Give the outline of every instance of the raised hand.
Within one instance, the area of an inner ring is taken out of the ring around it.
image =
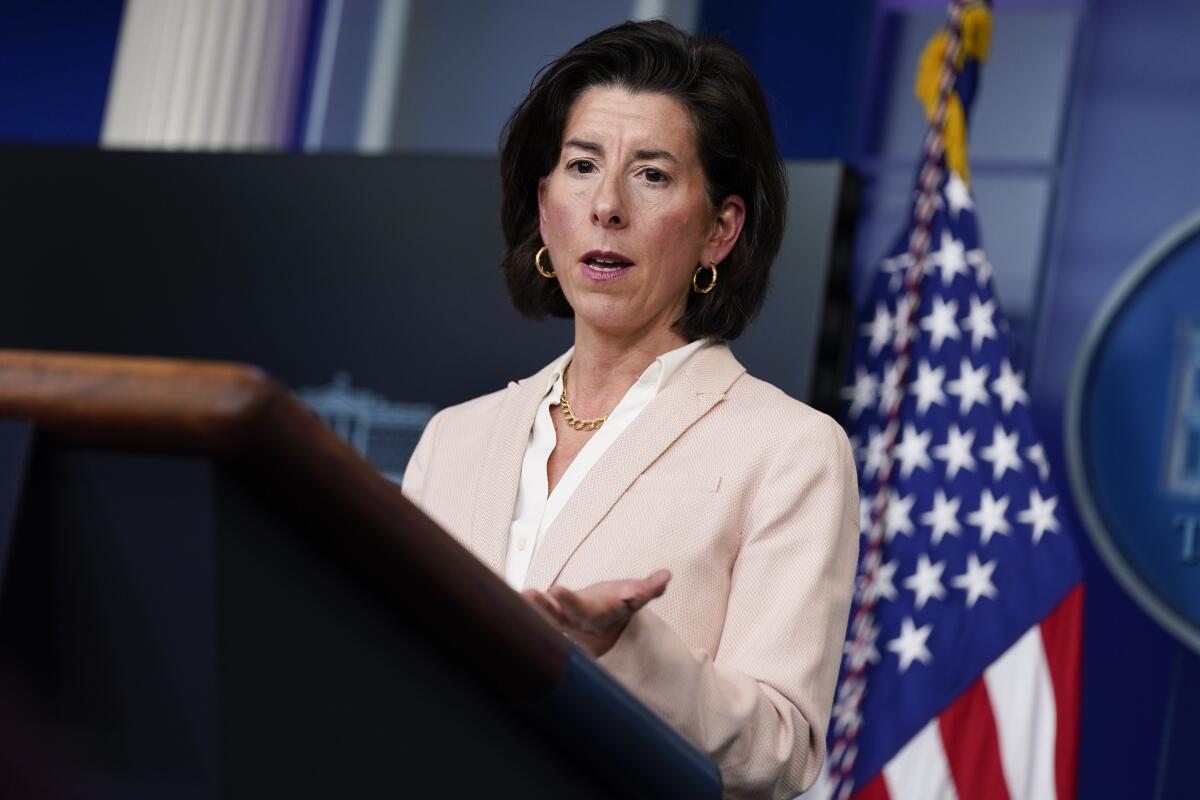
[[[575,591],[556,584],[545,593],[535,589],[526,589],[521,593],[531,604],[542,612],[567,635],[583,647],[594,657],[599,657],[611,649],[634,614],[649,601],[662,595],[671,577],[668,570],[658,570],[645,578],[605,581]]]

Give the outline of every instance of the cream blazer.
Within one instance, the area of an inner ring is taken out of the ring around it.
[[[847,437],[835,421],[748,374],[723,343],[698,352],[598,460],[549,529],[532,562],[525,585],[544,590],[556,582],[576,589],[599,581],[643,576],[664,567],[674,575],[664,595],[636,614],[614,647],[598,661],[624,686],[714,760],[721,770],[728,798],[791,798],[812,783],[819,772],[847,621],[858,551],[859,527],[856,472]],[[439,412],[426,428],[406,473],[403,488],[407,496],[501,577],[525,448],[549,372],[549,367],[503,390]]]

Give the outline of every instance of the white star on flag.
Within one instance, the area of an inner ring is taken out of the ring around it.
[[[968,263],[976,268],[976,276],[977,282],[980,287],[984,287],[990,281],[993,271],[989,260],[983,250],[979,249],[975,249],[967,252],[967,259]]]
[[[991,384],[992,391],[996,393],[1001,399],[1002,406],[1005,413],[1010,413],[1016,403],[1028,404],[1029,398],[1023,387],[1023,374],[1014,372],[1009,361],[1006,359],[1001,362],[1001,374]]]
[[[1006,434],[1001,424],[997,423],[994,429],[993,440],[991,444],[981,448],[981,456],[983,460],[992,464],[993,468],[993,481],[998,481],[1008,469],[1019,471],[1021,463],[1018,453],[1019,432],[1014,430],[1011,434]]]
[[[876,569],[873,580],[868,580],[866,575],[862,576],[863,585],[861,594],[864,602],[873,602],[881,598],[892,600],[898,595],[894,583],[894,577],[899,564],[899,560],[893,560],[882,564]]]
[[[929,599],[943,599],[946,591],[940,580],[945,568],[945,561],[932,564],[926,553],[921,553],[914,573],[904,581],[904,587],[916,593],[914,604],[916,609],[920,611]]]
[[[1026,458],[1037,467],[1038,472],[1040,479],[1044,482],[1049,479],[1050,468],[1043,445],[1040,442],[1028,448],[1025,452]]]
[[[993,598],[997,595],[997,591],[991,579],[996,567],[997,559],[993,560],[982,566],[975,552],[970,552],[968,556],[966,568],[966,572],[953,578],[951,582],[953,586],[966,592],[966,606],[971,609],[981,597]]]
[[[1029,507],[1018,514],[1018,521],[1030,525],[1032,529],[1032,536],[1034,543],[1040,542],[1043,535],[1047,532],[1058,533],[1059,525],[1054,513],[1057,503],[1057,496],[1043,499],[1037,488],[1032,488],[1030,492]]]
[[[904,270],[911,266],[913,262],[911,255],[907,252],[903,252],[895,256],[882,259],[880,263],[880,269],[884,274],[889,274]]]
[[[945,368],[932,369],[927,361],[922,360],[918,365],[918,377],[911,385],[916,394],[918,414],[925,414],[932,404],[945,405],[946,397],[943,387]]]
[[[946,339],[959,340],[961,332],[957,320],[958,303],[953,300],[947,301],[940,295],[934,295],[931,312],[920,320],[920,327],[929,333],[931,338],[931,347],[934,352],[938,352]]]
[[[1011,530],[1011,525],[1008,521],[1006,514],[1009,503],[1009,497],[995,498],[989,489],[982,489],[979,509],[968,514],[967,523],[979,528],[981,545],[986,546],[994,534],[1008,535]]]
[[[869,436],[864,452],[863,461],[863,473],[865,477],[870,478],[876,474],[883,466],[887,459],[887,438],[885,432],[873,429]]]
[[[960,415],[965,416],[975,403],[986,406],[988,402],[988,393],[986,389],[986,382],[989,372],[987,365],[981,365],[977,370],[973,368],[969,359],[963,358],[961,362],[959,378],[948,382],[946,388],[949,393],[958,396],[960,400]]]
[[[957,274],[967,274],[967,265],[964,247],[960,241],[944,230],[941,235],[940,246],[938,250],[930,256],[929,263],[940,268],[944,285],[949,286]]]
[[[944,191],[950,212],[957,218],[962,210],[974,208],[967,185],[958,173],[952,171],[947,180]]]
[[[932,464],[927,451],[932,437],[932,430],[926,430],[920,434],[912,424],[906,424],[904,430],[904,436],[895,448],[895,457],[901,464],[900,473],[901,479],[907,479],[915,469],[919,468],[929,470]]]
[[[875,375],[864,368],[860,366],[856,371],[855,383],[842,389],[842,397],[851,400],[849,412],[851,418],[855,418],[865,409],[874,404],[879,382]]]
[[[885,527],[886,539],[889,543],[898,534],[909,536],[913,533],[914,529],[910,516],[916,498],[914,494],[902,498],[892,489],[887,505],[885,516]]]
[[[957,424],[951,424],[948,430],[948,437],[947,442],[934,448],[933,452],[935,457],[946,462],[946,475],[948,480],[952,480],[961,468],[973,472],[977,464],[972,452],[975,435],[975,430],[968,429],[964,434]]]
[[[872,508],[872,503],[870,498],[864,496],[859,499],[860,513],[860,531],[869,531],[871,522]]]
[[[870,323],[865,324],[860,328],[863,332],[869,334],[870,338],[869,352],[872,356],[877,354],[881,349],[891,341],[893,333],[893,319],[884,303],[877,303],[875,316]]]
[[[961,524],[958,518],[958,513],[961,503],[961,498],[947,499],[944,491],[939,488],[935,493],[933,508],[921,516],[920,520],[923,524],[931,526],[931,546],[937,546],[945,535],[958,536],[961,531]]]
[[[983,341],[989,338],[996,339],[997,331],[994,320],[995,306],[995,300],[989,300],[985,303],[981,303],[977,295],[973,294],[969,298],[970,308],[962,323],[963,329],[971,333],[973,350],[978,350],[982,345]]]
[[[887,643],[887,650],[897,654],[899,661],[899,671],[904,673],[915,660],[927,665],[933,658],[926,644],[934,626],[930,623],[917,629],[911,617],[906,617],[903,621],[900,635]]]

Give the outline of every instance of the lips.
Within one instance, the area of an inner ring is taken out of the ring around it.
[[[632,260],[620,253],[612,251],[590,251],[583,256],[579,265],[585,277],[596,282],[607,282],[616,280],[628,273],[635,264]]]
[[[587,253],[581,258],[581,262],[595,268],[604,270],[618,269],[633,266],[634,262],[626,256],[618,252],[594,250]]]

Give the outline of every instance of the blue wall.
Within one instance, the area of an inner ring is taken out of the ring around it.
[[[1200,62],[1194,45],[1200,33],[1200,6],[1190,0],[1156,0],[1134,4],[1120,0],[1094,0],[1088,6],[1080,36],[1080,52],[1058,204],[1057,232],[1049,250],[1034,347],[1031,391],[1036,419],[1055,467],[1063,470],[1063,411],[1071,373],[1084,336],[1104,298],[1135,259],[1161,235],[1200,208]],[[1087,583],[1084,688],[1080,788],[1082,797],[1195,797],[1192,756],[1200,742],[1200,657],[1167,634],[1132,602],[1086,540],[1081,546]]]
[[[17,142],[95,145],[99,140],[124,0],[33,0],[0,0],[0,142]]]
[[[727,0],[709,0],[703,4],[698,30],[724,37],[749,60],[766,92],[781,153],[786,158],[836,158],[851,161],[857,139],[858,114],[875,0],[844,0],[818,3],[769,0],[758,2],[731,2]]]

